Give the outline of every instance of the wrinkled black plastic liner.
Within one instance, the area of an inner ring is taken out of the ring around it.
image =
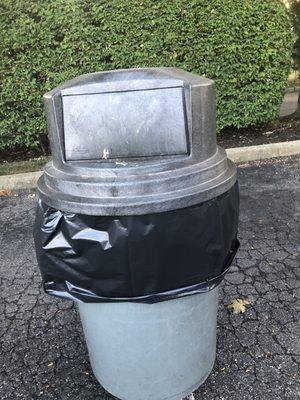
[[[192,207],[160,213],[137,216],[91,216],[75,214],[54,209],[39,201],[36,218],[34,234],[38,261],[43,278],[45,292],[60,297],[88,302],[130,301],[152,303],[211,290],[219,284],[230,266],[239,246],[237,238],[239,202],[238,187],[237,182],[229,191],[216,198]]]

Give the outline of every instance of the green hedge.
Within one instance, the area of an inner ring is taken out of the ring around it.
[[[294,45],[293,53],[293,57],[294,65],[293,64],[294,69],[300,71],[300,0],[292,0],[290,3],[290,8],[292,15],[293,23],[296,36],[296,41]]]
[[[7,149],[18,145],[38,149],[44,141],[46,129],[42,106],[42,94],[63,82],[86,72],[133,67],[158,66],[175,66],[204,75],[215,80],[218,94],[218,129],[228,126],[242,127],[270,120],[275,117],[280,103],[290,67],[290,60],[293,38],[291,21],[288,13],[279,0],[174,0],[157,1],[141,0],[108,0],[104,1],[80,0],[2,0],[0,4],[0,72],[1,80],[0,111],[1,115],[0,136],[0,149]]]

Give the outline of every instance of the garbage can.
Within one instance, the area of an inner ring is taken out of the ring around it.
[[[44,95],[52,158],[38,182],[39,201],[34,232],[37,257],[45,290],[48,294],[77,301],[92,367],[96,378],[109,392],[123,400],[177,400],[189,394],[207,378],[213,366],[216,348],[216,326],[219,284],[229,268],[239,246],[237,238],[239,200],[235,166],[216,143],[215,124],[215,102],[213,81],[175,68],[149,68],[101,72],[81,76]]]

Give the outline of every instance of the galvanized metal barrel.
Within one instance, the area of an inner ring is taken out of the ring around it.
[[[104,388],[115,396],[123,400],[180,400],[201,385],[209,375],[213,367],[216,350],[216,327],[218,300],[218,287],[208,292],[152,304],[134,303],[78,303],[79,310],[93,371],[96,377]]]

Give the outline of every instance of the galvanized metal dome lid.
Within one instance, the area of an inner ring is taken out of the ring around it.
[[[215,120],[215,98],[213,81],[175,68],[147,68],[94,73],[81,76],[45,94],[44,100],[53,160],[46,165],[44,173],[38,182],[38,191],[41,199],[50,206],[65,211],[90,215],[138,215],[166,211],[190,206],[213,198],[227,191],[236,181],[236,167],[227,157],[225,151],[216,145]]]

